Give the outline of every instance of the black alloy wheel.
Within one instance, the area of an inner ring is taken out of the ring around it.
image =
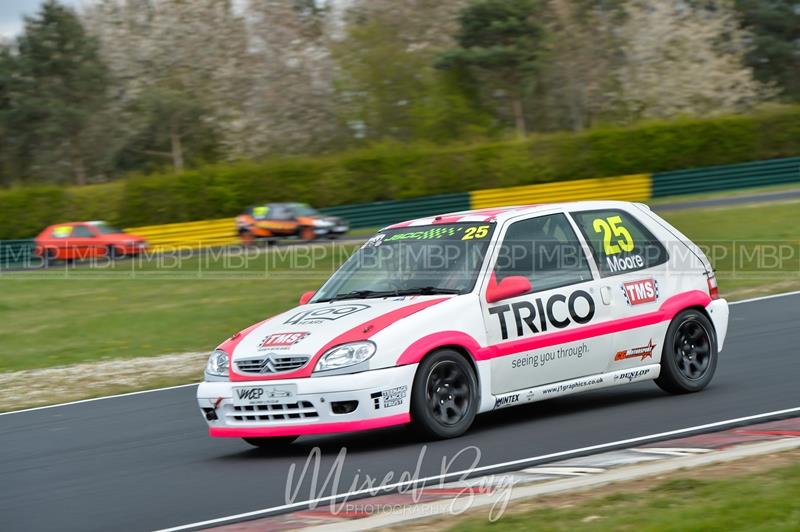
[[[676,394],[696,392],[706,387],[715,373],[718,357],[715,331],[712,323],[704,313],[695,309],[688,309],[678,314],[671,322],[666,335],[661,360],[661,372],[655,383],[665,391]]]
[[[445,349],[430,354],[421,362],[414,379],[411,406],[413,424],[424,436],[434,438],[451,438],[463,434],[473,422],[478,409],[478,388],[475,373],[471,365],[462,354],[451,350]]]

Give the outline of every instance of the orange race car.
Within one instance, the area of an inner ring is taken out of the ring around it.
[[[245,213],[236,217],[237,232],[244,243],[250,243],[258,239],[269,239],[273,241],[282,238],[298,238],[309,241],[319,238],[335,238],[345,233],[350,229],[348,223],[340,218],[324,215],[306,204],[298,203],[270,203],[249,208]]]

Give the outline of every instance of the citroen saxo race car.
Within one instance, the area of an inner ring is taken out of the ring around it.
[[[239,437],[256,446],[284,444],[302,435],[334,433],[410,424],[429,437],[444,438],[462,435],[479,413],[583,391],[652,379],[669,393],[697,392],[711,381],[728,326],[728,303],[719,297],[713,268],[700,248],[642,204],[599,201],[490,209],[442,215],[393,225],[373,236],[315,293],[305,293],[297,307],[236,333],[212,352],[196,396],[212,437]]]
[[[252,207],[236,218],[237,233],[244,243],[251,243],[258,239],[269,239],[272,243],[281,238],[298,238],[309,241],[319,238],[335,238],[344,234],[349,230],[349,224],[340,218],[324,215],[307,205],[299,203],[273,203]]]

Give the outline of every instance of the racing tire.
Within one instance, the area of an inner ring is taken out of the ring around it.
[[[311,241],[315,240],[316,236],[315,232],[313,227],[307,226],[300,229],[299,234],[300,238],[305,241]]]
[[[57,260],[57,251],[52,248],[46,248],[42,254],[43,266],[47,267],[51,266],[55,264]]]
[[[125,255],[119,251],[115,246],[108,246],[107,250],[106,251],[106,257],[111,260],[116,260],[123,257]]]
[[[473,422],[477,413],[479,397],[477,378],[471,365],[460,353],[446,348],[432,353],[422,360],[415,375],[412,389],[411,406],[412,428],[420,435],[426,438],[437,439],[455,438],[466,432]]]
[[[256,240],[255,236],[249,231],[242,230],[238,233],[243,244],[247,246],[254,244]]]
[[[255,447],[266,449],[279,450],[287,447],[299,437],[297,436],[286,436],[282,437],[266,437],[242,438],[245,442]]]
[[[680,394],[697,392],[705,388],[712,379],[717,365],[718,353],[715,331],[712,323],[701,311],[689,309],[680,313],[672,320],[666,334],[661,359],[661,372],[655,382],[662,390],[674,394]]]

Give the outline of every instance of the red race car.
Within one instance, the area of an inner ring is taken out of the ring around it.
[[[147,243],[144,238],[134,235],[128,234],[101,221],[56,224],[48,227],[37,236],[35,240],[36,245],[34,253],[47,261],[60,260],[86,259],[96,257],[103,257],[116,258],[128,255],[136,255],[147,249]]]

